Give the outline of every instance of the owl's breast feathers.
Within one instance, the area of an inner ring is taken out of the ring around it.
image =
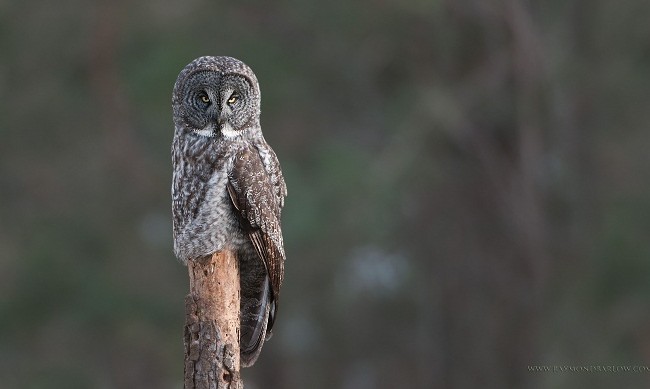
[[[287,191],[277,158],[272,149],[266,143],[262,141],[241,149],[235,154],[231,170],[228,176],[228,192],[235,208],[237,209],[241,227],[250,239],[256,251],[264,263],[270,279],[274,300],[277,305],[280,289],[284,275],[284,265],[285,255],[280,220],[281,211]]]

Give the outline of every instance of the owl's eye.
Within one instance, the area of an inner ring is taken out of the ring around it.
[[[238,94],[237,93],[233,93],[227,101],[228,104],[231,105],[235,103],[239,98]]]
[[[205,94],[201,94],[199,97],[202,102],[206,103],[210,103],[210,98]]]

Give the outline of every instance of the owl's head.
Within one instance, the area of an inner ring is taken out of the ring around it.
[[[177,131],[183,131],[206,137],[235,137],[247,128],[259,128],[260,102],[260,95],[258,82],[256,77],[250,68],[242,62],[234,58],[205,56],[198,58],[190,63],[180,72],[174,87],[172,103],[174,120]]]

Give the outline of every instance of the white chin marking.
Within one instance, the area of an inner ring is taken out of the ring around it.
[[[213,129],[209,127],[207,128],[206,128],[198,130],[195,129],[194,132],[195,133],[201,136],[210,137],[214,136],[214,131],[212,130]]]
[[[226,123],[221,129],[221,134],[222,132],[223,136],[229,138],[237,136],[239,133],[238,131],[233,129],[231,125]]]

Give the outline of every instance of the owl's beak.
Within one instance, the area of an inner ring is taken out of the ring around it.
[[[217,124],[219,129],[223,128],[224,124],[228,123],[227,122],[227,118],[221,113],[220,113],[217,119]]]
[[[218,131],[222,131],[228,126],[228,122],[225,116],[220,116],[217,121],[217,127]]]

